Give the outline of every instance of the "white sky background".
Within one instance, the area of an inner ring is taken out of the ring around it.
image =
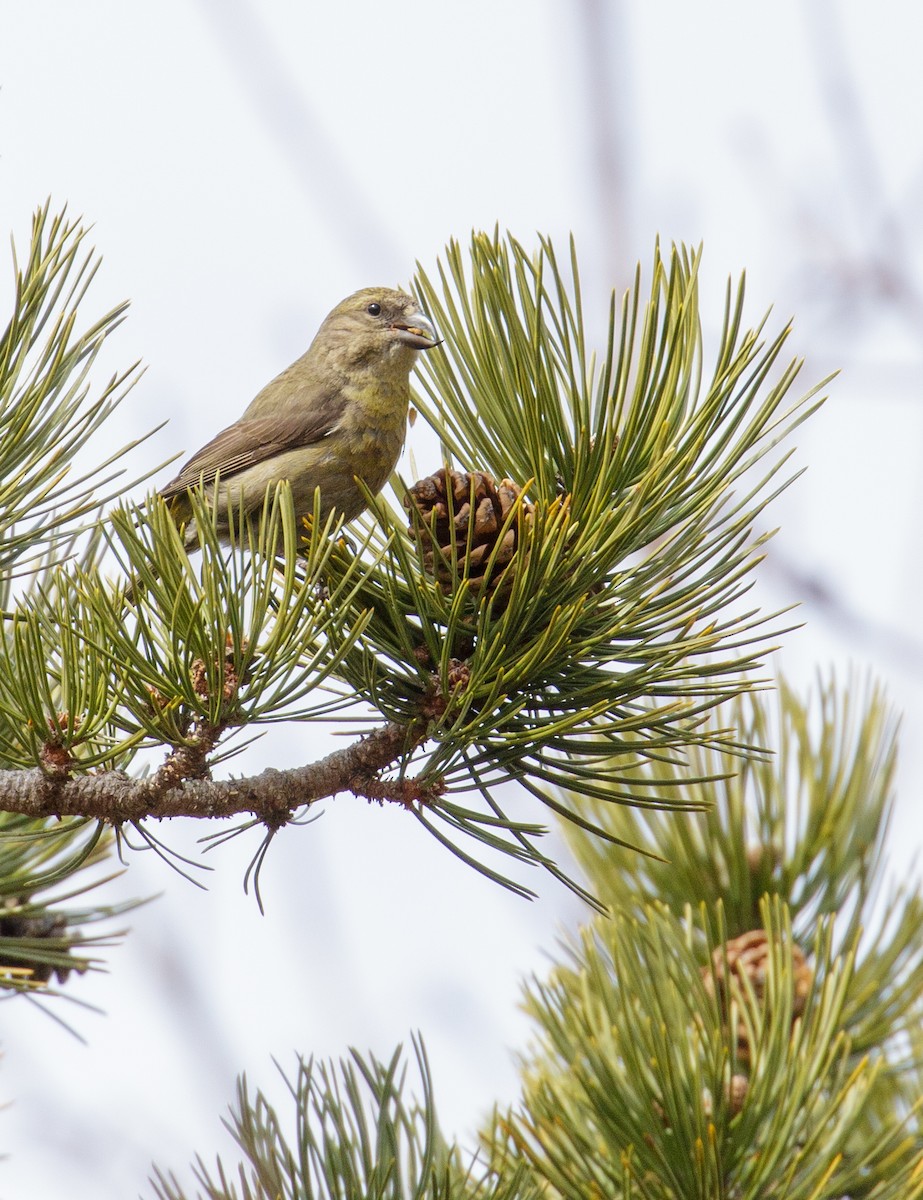
[[[805,355],[804,388],[840,366],[826,409],[799,433],[799,463],[810,470],[769,516],[782,527],[761,576],[760,600],[774,608],[803,598],[806,628],[788,639],[783,664],[797,682],[850,663],[878,674],[905,715],[900,804],[893,839],[894,870],[904,872],[922,837],[916,801],[923,775],[923,634],[919,633],[923,296],[920,49],[923,9],[900,3],[613,3],[477,0],[405,7],[355,0],[331,4],[271,0],[46,3],[0,0],[0,228],[26,246],[31,211],[48,196],[94,224],[93,240],[106,259],[87,317],[128,296],[132,315],[112,342],[112,362],[149,364],[111,433],[121,443],[169,416],[170,426],[138,454],[139,467],[196,448],[239,414],[261,385],[303,351],[325,311],[357,286],[408,283],[417,258],[429,269],[447,240],[497,223],[528,243],[537,231],[578,238],[587,306],[604,326],[606,289],[626,286],[635,262],[650,263],[655,238],[705,243],[703,310],[713,329],[720,324],[725,277],[747,268],[752,322],[773,302],[776,328],[795,314],[791,353]],[[265,918],[240,886],[251,843],[214,854],[207,893],[189,886],[148,855],[133,858],[119,895],[165,894],[131,917],[133,936],[107,955],[111,975],[70,981],[68,993],[106,1009],[104,1016],[66,1007],[88,1044],[82,1045],[21,1000],[0,1008],[0,1098],[15,1103],[0,1114],[0,1196],[93,1198],[144,1194],[150,1161],[184,1173],[193,1153],[228,1149],[218,1125],[238,1074],[274,1089],[271,1055],[292,1068],[294,1051],[339,1056],[350,1044],[385,1056],[418,1028],[429,1048],[444,1127],[466,1139],[491,1104],[515,1097],[513,1051],[529,1034],[516,1005],[523,974],[540,971],[559,931],[587,915],[563,889],[533,872],[538,902],[519,901],[462,867],[401,814],[340,797],[317,823],[279,836],[264,874]],[[233,769],[302,764],[335,744],[313,728],[277,730]],[[409,439],[423,474],[437,465],[418,425]],[[0,266],[0,321],[9,304],[9,262]],[[163,830],[168,841],[191,847],[196,830]]]

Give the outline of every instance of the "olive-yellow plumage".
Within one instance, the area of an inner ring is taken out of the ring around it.
[[[341,301],[324,320],[307,352],[261,390],[239,420],[221,432],[188,461],[177,476],[160,491],[180,524],[191,517],[188,489],[200,483],[213,488],[219,534],[228,538],[231,514],[260,512],[269,486],[286,479],[290,483],[298,516],[313,515],[315,489],[319,489],[321,514],[335,510],[349,521],[367,506],[359,479],[373,495],[382,488],[398,460],[405,437],[410,396],[409,377],[418,353],[438,344],[433,326],[411,296],[388,288],[366,288]],[[193,546],[197,539],[192,527],[187,525],[187,542]]]

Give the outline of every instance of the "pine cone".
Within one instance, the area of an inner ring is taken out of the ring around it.
[[[62,913],[31,914],[19,910],[21,902],[11,898],[5,902],[6,913],[0,907],[0,938],[19,939],[60,939],[68,935],[67,917]],[[0,969],[14,969],[28,971],[32,981],[47,983],[54,973],[59,983],[64,983],[72,969],[61,964],[56,966],[44,961],[38,961],[12,954],[4,955],[0,950]],[[69,954],[71,950],[65,949],[64,953]]]
[[[727,1015],[730,1001],[725,970],[726,964],[728,974],[742,980],[746,977],[759,1004],[763,1007],[766,997],[766,985],[770,952],[770,940],[764,928],[745,933],[712,951],[712,966],[702,968],[703,983],[711,996],[717,992],[723,1013]],[[807,996],[812,986],[814,975],[799,946],[792,943],[793,982],[792,1011],[793,1022],[803,1012]],[[745,1023],[740,1021],[737,1030],[737,1057],[740,1064],[749,1065],[751,1057],[751,1049]]]
[[[534,508],[528,501],[520,502],[517,514],[504,531],[510,512],[520,499],[521,488],[507,478],[497,483],[488,473],[451,471],[444,468],[411,486],[403,502],[413,520],[408,531],[417,537],[424,550],[424,566],[441,584],[452,586],[454,562],[459,576],[466,574],[475,590],[487,589],[493,591],[502,584],[508,588],[512,582],[511,569],[519,552],[523,530],[532,524]]]
[[[733,1074],[726,1089],[726,1098],[729,1112],[732,1117],[741,1112],[746,1101],[749,1085],[748,1077],[741,1074]]]

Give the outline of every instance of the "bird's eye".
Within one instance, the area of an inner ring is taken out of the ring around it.
[[[367,307],[367,312],[374,317],[376,317],[381,314],[381,305],[376,302],[372,302]]]

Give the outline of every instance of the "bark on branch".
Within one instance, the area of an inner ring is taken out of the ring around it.
[[[59,775],[39,770],[0,771],[0,810],[34,818],[79,816],[102,820],[117,826],[150,818],[161,819],[177,817],[218,818],[250,813],[274,828],[286,823],[297,809],[345,790],[378,802],[388,800],[408,805],[431,802],[440,792],[439,782],[422,785],[406,779],[394,782],[379,779],[379,773],[409,752],[424,739],[423,726],[407,726],[391,722],[379,728],[366,737],[311,764],[281,771],[270,767],[257,776],[223,781],[184,777],[185,770],[177,768],[179,751],[149,778],[136,779],[117,771],[75,776]]]

